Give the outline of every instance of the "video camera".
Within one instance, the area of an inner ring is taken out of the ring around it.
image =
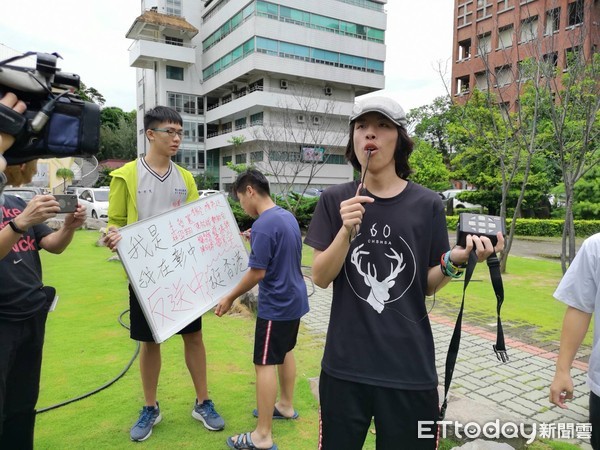
[[[0,103],[0,131],[15,136],[15,143],[3,154],[8,164],[13,165],[40,158],[57,158],[95,155],[99,149],[100,121],[100,109],[98,105],[85,101],[74,91],[80,87],[80,79],[78,75],[60,71],[56,66],[58,54],[28,52],[21,55],[0,61],[0,97],[10,91],[27,104],[26,114],[20,114]],[[36,68],[10,65],[13,61],[36,55]]]

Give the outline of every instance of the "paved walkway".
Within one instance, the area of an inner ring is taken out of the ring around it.
[[[575,431],[575,425],[588,422],[588,400],[586,382],[587,363],[576,361],[572,373],[575,386],[576,398],[570,402],[568,411],[549,404],[548,397],[549,388],[554,374],[554,366],[557,355],[555,351],[511,339],[507,336],[506,343],[510,359],[506,364],[497,360],[492,348],[497,336],[482,328],[468,325],[463,322],[461,343],[451,388],[451,395],[446,420],[476,421],[482,424],[499,418],[503,423],[510,421],[537,425],[539,438],[541,428],[546,429],[548,434],[542,437],[558,440],[562,437],[573,437],[569,442],[591,450],[585,440],[575,439],[584,435]],[[310,299],[311,311],[302,319],[311,332],[324,336],[327,330],[331,303],[331,290],[315,287]],[[453,330],[455,317],[448,318],[436,315],[434,310],[430,316],[436,347],[436,362],[443,394],[443,378],[446,354]],[[485,420],[476,411],[487,411]],[[460,404],[465,411],[456,411]],[[313,289],[309,282],[309,293]],[[467,406],[463,405],[466,398]]]

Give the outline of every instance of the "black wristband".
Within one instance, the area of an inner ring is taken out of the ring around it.
[[[18,227],[15,223],[14,220],[10,220],[8,223],[12,230],[16,233],[21,234],[25,234],[27,230],[23,230]]]

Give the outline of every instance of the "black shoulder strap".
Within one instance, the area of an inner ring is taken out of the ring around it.
[[[470,253],[465,275],[462,299],[460,308],[448,350],[445,367],[444,388],[444,400],[440,410],[440,415],[439,420],[443,420],[447,409],[448,395],[460,345],[462,321],[466,290],[471,278],[477,263],[477,257],[474,250]],[[503,362],[507,362],[508,360],[504,339],[504,335],[500,317],[500,312],[504,297],[502,281],[497,255],[493,254],[489,257],[487,262],[493,287],[496,295],[497,303],[497,337],[496,344],[492,346],[498,359]]]

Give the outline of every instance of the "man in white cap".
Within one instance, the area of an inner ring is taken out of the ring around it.
[[[479,261],[502,249],[504,241],[500,232],[496,249],[488,237],[468,236],[465,249],[457,246],[450,251],[445,213],[441,200],[436,193],[409,180],[411,171],[408,160],[414,145],[407,132],[406,116],[401,106],[389,97],[369,97],[356,103],[351,116],[346,158],[361,175],[361,180],[330,187],[320,197],[304,242],[314,248],[313,281],[324,289],[333,282],[332,307],[319,384],[321,416],[320,449],[361,450],[373,417],[375,422],[377,449],[435,449],[437,444],[437,425],[425,431],[417,422],[426,420],[433,424],[439,417],[438,383],[433,339],[425,298],[462,274],[471,250],[475,249]]]

